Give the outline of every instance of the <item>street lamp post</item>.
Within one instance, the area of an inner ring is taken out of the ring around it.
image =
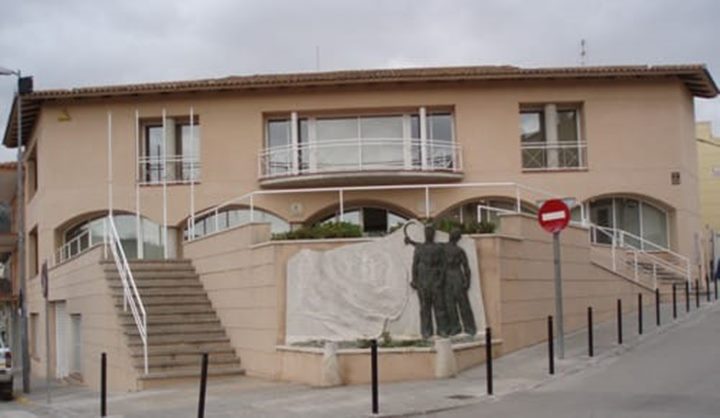
[[[22,155],[22,94],[21,83],[22,77],[20,69],[15,71],[0,67],[0,75],[17,77],[17,125],[16,129],[17,135],[17,165],[16,169],[17,173],[17,202],[16,206],[17,222],[17,234],[18,238],[17,245],[17,265],[18,279],[20,286],[20,342],[21,348],[23,392],[30,393],[30,363],[28,339],[27,302],[27,298],[25,274],[25,249],[24,202],[24,189]]]

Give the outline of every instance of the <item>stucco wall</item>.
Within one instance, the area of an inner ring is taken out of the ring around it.
[[[547,336],[547,315],[555,316],[554,289],[554,267],[552,235],[542,230],[534,218],[527,216],[505,216],[502,220],[501,236],[477,237],[481,270],[488,273],[483,279],[487,310],[493,326],[500,329],[495,335],[500,335],[503,341],[502,350],[507,353],[543,341]],[[650,289],[640,286],[597,265],[592,263],[587,229],[570,226],[561,233],[561,244],[562,276],[565,331],[569,332],[586,327],[587,306],[593,306],[595,322],[614,318],[617,298],[622,298],[624,310],[637,309],[637,293],[643,293],[644,303],[653,303],[654,294]]]
[[[720,173],[715,175],[713,169],[720,170],[720,138],[713,136],[710,122],[706,122],[697,124],[697,137],[709,142],[697,142],[697,151],[699,160],[698,169],[698,175],[700,183],[700,195],[703,223],[716,231],[720,231]]]
[[[67,315],[80,314],[82,319],[82,381],[93,389],[100,389],[100,360],[102,351],[108,354],[108,389],[112,391],[125,391],[137,389],[137,374],[132,364],[127,344],[111,292],[100,261],[103,255],[103,247],[97,247],[68,262],[49,269],[49,296],[50,303],[65,301]],[[28,288],[30,312],[38,314],[37,346],[38,352],[32,358],[32,372],[34,376],[44,378],[46,374],[45,325],[45,306],[41,291],[41,284],[39,278],[28,281]],[[51,373],[55,374],[56,360],[55,315],[52,305],[50,311]],[[69,333],[66,337],[69,346],[72,337]]]
[[[27,203],[27,230],[38,225],[40,260],[52,256],[55,229],[79,215],[107,208],[107,111],[113,112],[114,205],[118,210],[135,211],[135,110],[144,118],[159,117],[165,108],[170,116],[188,115],[191,105],[200,119],[202,176],[196,188],[196,209],[204,209],[259,188],[257,154],[263,147],[265,114],[343,110],[350,112],[387,109],[412,109],[421,106],[451,106],[454,110],[456,140],[464,149],[464,182],[513,181],[583,200],[609,194],[645,195],[674,210],[671,220],[671,245],[686,255],[693,255],[693,234],[699,228],[699,216],[693,133],[693,106],[691,98],[680,80],[578,81],[443,84],[434,86],[420,85],[374,90],[355,88],[295,91],[198,94],[191,97],[179,95],[152,98],[88,100],[80,102],[54,102],[44,104],[32,140],[37,145],[39,190]],[[579,172],[522,173],[518,108],[523,103],[559,103],[580,103],[582,107],[582,134],[588,145],[588,170]],[[293,222],[303,222],[321,210],[337,203],[337,193],[258,197],[254,203]],[[388,191],[371,193],[355,192],[344,195],[348,202],[372,201],[391,204],[414,216],[424,216],[424,196],[422,191],[408,192]],[[432,217],[463,200],[493,195],[514,196],[514,190],[467,189],[432,192],[431,213]],[[168,217],[170,225],[177,225],[189,216],[189,186],[171,186],[168,190]],[[162,221],[162,195],[160,187],[141,187],[142,214],[158,223]],[[671,171],[681,171],[682,184],[673,187],[670,183]],[[294,202],[302,203],[301,211],[290,211]],[[58,120],[63,111],[70,115],[70,121]],[[532,204],[541,196],[522,196]]]

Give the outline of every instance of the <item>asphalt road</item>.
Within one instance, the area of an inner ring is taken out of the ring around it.
[[[714,309],[706,314],[692,319],[667,333],[647,341],[621,356],[609,358],[601,364],[581,371],[576,374],[555,379],[533,390],[522,391],[467,407],[430,415],[436,417],[531,417],[535,418],[586,417],[598,418],[607,417],[641,418],[650,417],[720,417],[720,310]]]

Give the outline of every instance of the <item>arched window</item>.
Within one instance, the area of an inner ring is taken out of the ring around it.
[[[246,208],[228,208],[220,211],[216,216],[214,213],[195,220],[195,238],[197,238],[237,226],[250,223],[251,219],[250,209]],[[257,223],[271,223],[271,232],[274,234],[286,232],[290,230],[290,226],[288,222],[281,218],[271,213],[261,209],[253,209],[252,222]],[[185,238],[188,239],[188,231],[185,231]]]
[[[628,237],[625,242],[638,248],[644,248],[644,240],[649,241],[661,247],[668,247],[668,216],[666,211],[644,200],[625,197],[610,197],[594,200],[589,203],[589,209],[590,221],[596,225],[623,230],[639,238]]]
[[[62,245],[58,252],[58,261],[69,259],[96,245],[102,244],[105,231],[105,216],[84,221],[67,228],[62,232]],[[135,215],[124,214],[113,216],[123,248],[127,258],[132,259],[138,258],[137,219]],[[141,245],[144,259],[158,259],[163,258],[164,252],[161,237],[161,226],[145,218],[141,218]]]
[[[380,207],[368,206],[345,209],[343,216],[343,221],[360,226],[365,236],[381,236],[386,234],[392,230],[408,221],[407,217],[391,210]],[[333,214],[322,218],[318,223],[340,222],[339,210]]]
[[[513,212],[517,212],[517,201],[507,198],[486,198],[471,201],[453,207],[448,210],[439,216],[440,219],[447,219],[467,225],[475,223],[486,222],[492,223],[496,225],[499,223],[499,215],[503,213]],[[522,213],[535,214],[536,209],[522,202],[521,207]]]

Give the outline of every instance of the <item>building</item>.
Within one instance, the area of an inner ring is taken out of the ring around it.
[[[656,284],[660,275],[688,280],[698,274],[692,261],[703,229],[699,202],[693,98],[717,96],[718,88],[703,65],[558,68],[521,68],[504,66],[379,70],[231,77],[219,79],[37,91],[23,97],[26,186],[27,261],[31,351],[34,371],[44,372],[44,306],[37,277],[42,261],[50,262],[51,364],[58,376],[78,375],[96,387],[96,360],[102,350],[111,352],[112,387],[123,389],[146,387],[159,380],[183,377],[197,362],[194,354],[214,340],[231,372],[240,360],[248,373],[279,378],[292,378],[275,367],[284,345],[284,283],[271,288],[261,279],[243,291],[232,286],[266,276],[281,284],[287,259],[301,248],[326,248],[344,244],[339,240],[269,242],[271,235],[334,220],[359,224],[365,238],[385,234],[408,219],[449,219],[469,226],[485,221],[500,222],[503,230],[536,237],[523,213],[534,213],[541,201],[555,196],[575,199],[573,241],[585,248],[582,262],[606,280],[647,279]],[[175,327],[160,327],[152,316],[195,303]],[[591,250],[612,258],[611,273],[588,265]],[[195,349],[180,353],[152,346],[152,342],[184,345],[191,336]],[[15,116],[11,116],[4,137],[5,146],[16,147]],[[206,261],[237,250],[223,271]],[[227,275],[251,254],[255,263],[241,276]],[[485,295],[489,324],[501,308]],[[149,288],[118,285],[130,273]],[[165,290],[149,285],[159,277],[174,277]],[[509,330],[505,347],[527,346],[531,338],[513,341]],[[212,325],[184,329],[201,316]],[[149,343],[150,377],[142,372]],[[261,341],[264,348],[244,346],[246,340]],[[300,360],[287,353],[285,366]],[[128,303],[133,314],[117,314]],[[113,210],[113,226],[104,219]],[[205,292],[194,290],[201,281]]]
[[[716,270],[717,262],[720,257],[720,138],[713,136],[711,122],[702,122],[697,124],[698,176],[700,187],[700,198],[703,223],[708,229],[712,238],[713,258],[716,263],[712,265]]]

